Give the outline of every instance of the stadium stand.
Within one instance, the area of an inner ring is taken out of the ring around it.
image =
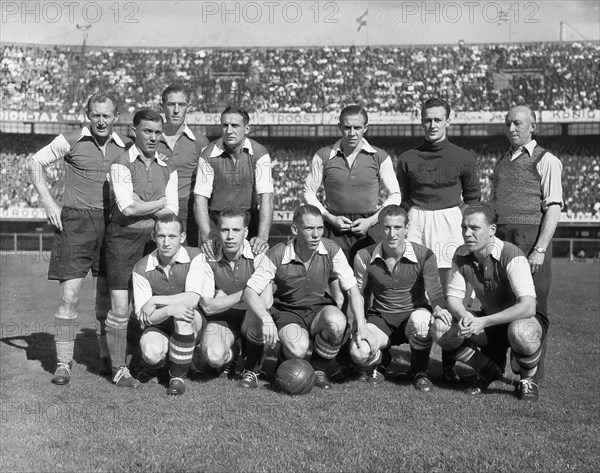
[[[30,46],[14,44],[3,44],[0,71],[3,106],[6,110],[21,110],[72,113],[81,112],[87,97],[99,89],[111,89],[121,95],[126,113],[142,107],[158,108],[160,101],[160,92],[165,84],[179,81],[189,85],[196,108],[206,112],[219,112],[226,103],[238,102],[251,112],[323,112],[339,110],[339,104],[358,103],[375,112],[417,112],[422,100],[434,95],[448,99],[457,111],[488,110],[505,110],[513,104],[527,102],[543,109],[600,109],[599,85],[600,44],[575,42],[496,45],[413,46],[409,47],[265,48],[253,49],[149,49],[87,48],[68,46]]]
[[[565,202],[565,211],[568,216],[600,216],[600,157],[595,137],[541,137],[540,142],[560,158],[563,164],[563,182]],[[301,201],[301,192],[313,153],[322,145],[321,140],[305,140],[299,139],[273,140],[262,138],[263,143],[271,152],[274,164],[273,173],[275,184],[274,208],[278,210],[294,210]],[[1,206],[5,209],[9,207],[37,207],[42,206],[35,191],[26,174],[25,161],[28,156],[52,138],[40,136],[23,140],[23,135],[7,135],[2,137],[3,149],[0,154],[1,170]],[[451,139],[455,143],[472,151],[477,158],[480,170],[480,179],[484,200],[489,198],[490,185],[489,178],[492,173],[496,160],[508,148],[503,137],[480,139],[456,138]],[[401,153],[418,143],[416,139],[390,140],[372,140],[372,143],[390,152],[394,162]],[[60,203],[64,186],[62,161],[48,170],[53,194]]]

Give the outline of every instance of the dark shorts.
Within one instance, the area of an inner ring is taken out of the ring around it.
[[[540,229],[540,225],[524,224],[498,224],[497,227],[496,237],[514,244],[522,250],[527,257],[531,253],[539,235]],[[536,292],[536,309],[538,316],[545,319],[544,323],[547,329],[549,324],[548,313],[547,300],[551,284],[551,276],[552,243],[547,247],[543,265],[539,270],[535,272],[532,276]]]
[[[215,324],[228,328],[234,335],[237,340],[241,335],[241,330],[246,312],[245,310],[231,309],[225,312],[206,317],[206,325]]]
[[[141,221],[131,225],[123,226],[111,222],[107,227],[105,244],[106,248],[106,270],[109,289],[114,290],[128,290],[131,276],[134,265],[146,255],[153,251],[157,247],[150,236],[154,225],[154,221],[150,219],[150,221]]]
[[[481,348],[482,353],[486,355],[500,366],[504,366],[506,358],[506,353],[510,346],[508,338],[508,328],[509,324],[503,324],[490,327],[485,329],[485,333],[488,340],[487,344]],[[537,314],[533,317],[540,323],[542,330],[542,344],[546,337],[548,328],[547,319]],[[485,315],[481,310],[473,313],[478,317]]]
[[[355,235],[350,232],[341,232],[333,228],[328,222],[324,222],[324,232],[323,236],[334,241],[340,246],[352,267],[354,257],[359,250],[379,242],[383,239],[383,234],[379,223],[370,228],[364,236],[359,236]],[[348,213],[346,214],[334,214],[339,216],[342,215],[352,220],[370,217],[374,213]]]
[[[143,334],[154,332],[157,332],[162,334],[169,339],[173,334],[175,330],[175,326],[174,319],[171,317],[166,320],[158,324],[147,327],[143,332]]]
[[[64,206],[61,212],[61,219],[63,230],[55,233],[48,272],[48,279],[63,281],[85,277],[91,269],[92,277],[104,276],[106,272],[104,265],[103,250],[103,242],[105,234],[105,220],[103,210],[89,209],[77,209]]]
[[[329,297],[325,297],[322,302],[311,308],[298,308],[284,307],[276,308],[275,305],[270,309],[271,314],[278,330],[290,324],[296,324],[305,329],[310,333],[310,329],[313,322],[316,317],[323,308],[330,305],[336,305],[334,301]]]
[[[419,308],[412,310],[391,315],[385,314],[371,313],[367,315],[367,323],[373,324],[389,338],[390,342],[390,346],[400,345],[409,342],[405,334],[407,322],[412,313]],[[431,307],[421,307],[431,313],[432,311]]]
[[[188,199],[179,199],[179,216],[182,220],[186,234],[186,240],[185,245],[193,247],[198,247],[198,236],[199,230],[196,222],[193,208],[194,206],[194,200],[193,195]]]

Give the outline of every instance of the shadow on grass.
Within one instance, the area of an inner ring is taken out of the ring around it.
[[[42,332],[35,332],[28,335],[0,338],[0,341],[10,347],[25,351],[27,360],[40,361],[43,370],[50,373],[54,372],[56,365],[56,352],[53,334]]]
[[[55,337],[53,333],[39,332],[35,332],[27,335],[0,338],[0,341],[10,347],[25,351],[27,360],[40,361],[43,370],[49,373],[53,373],[56,368],[56,356]],[[99,369],[98,348],[96,341],[96,332],[92,329],[82,329],[76,336],[74,350],[74,361],[79,364],[84,366],[91,372],[98,373]]]

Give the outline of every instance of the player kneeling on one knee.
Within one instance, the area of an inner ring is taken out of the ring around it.
[[[491,208],[484,204],[472,204],[465,209],[462,224],[462,230],[465,244],[458,248],[454,256],[451,280],[448,291],[448,306],[453,318],[445,316],[436,316],[431,332],[433,339],[444,349],[453,351],[453,358],[472,367],[478,374],[477,381],[465,391],[469,394],[480,394],[495,380],[503,376],[503,364],[506,351],[510,346],[513,371],[521,376],[516,391],[519,399],[534,401],[539,397],[536,374],[541,354],[542,343],[548,327],[548,321],[536,311],[536,296],[528,261],[520,249],[495,237],[497,215]],[[472,286],[482,306],[482,311],[475,313],[467,311],[463,304],[467,282]]]
[[[158,248],[136,264],[133,271],[133,292],[135,312],[140,323],[145,329],[139,341],[144,365],[139,377],[144,381],[155,375],[160,368],[166,365],[170,378],[167,393],[173,395],[185,394],[185,378],[192,360],[195,344],[202,326],[202,317],[196,309],[201,296],[212,295],[211,286],[207,282],[207,266],[204,256],[199,249],[182,246],[185,236],[180,218],[174,214],[157,218],[152,235]]]
[[[279,363],[285,359],[305,357],[313,343],[311,363],[315,371],[316,386],[326,389],[331,387],[324,371],[326,364],[336,356],[341,345],[347,324],[346,315],[337,308],[333,299],[326,292],[329,280],[334,276],[338,279],[341,287],[348,295],[350,306],[356,318],[358,344],[370,336],[366,332],[366,324],[364,318],[363,300],[358,290],[355,276],[338,244],[330,240],[322,238],[324,227],[322,214],[316,206],[302,204],[294,213],[292,228],[294,238],[287,243],[281,243],[268,250],[248,282],[244,295],[245,300],[260,320],[261,331],[267,344],[273,346],[280,340],[282,347],[279,354]],[[273,297],[273,305],[270,312],[259,296],[273,281],[276,287]]]
[[[435,307],[434,313],[450,315],[447,310],[435,257],[432,251],[405,238],[408,226],[408,217],[406,211],[398,205],[392,204],[383,208],[377,215],[385,236],[382,242],[360,250],[355,257],[354,266],[360,292],[370,287],[372,302],[367,314],[368,347],[351,344],[350,354],[355,364],[366,367],[371,383],[383,380],[387,366],[391,363],[390,347],[408,342],[411,349],[411,367],[408,372],[400,375],[400,379],[410,379],[419,391],[429,392],[433,386],[426,373],[432,344],[429,334],[429,328],[432,313],[430,303]]]
[[[208,279],[215,297],[203,297],[201,303],[207,322],[200,345],[203,360],[212,368],[225,374],[232,379],[235,375],[235,368],[240,349],[240,341],[243,347],[244,359],[244,372],[238,386],[253,389],[258,387],[258,376],[266,351],[260,320],[243,301],[243,290],[265,253],[254,255],[251,244],[247,241],[250,212],[229,208],[220,212],[218,219],[218,237],[213,243],[217,249],[212,256],[207,255],[208,271]],[[272,289],[270,284],[260,296],[266,307],[270,307],[272,303]]]

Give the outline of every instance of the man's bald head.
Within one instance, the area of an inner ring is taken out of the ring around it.
[[[532,108],[526,105],[519,105],[511,108],[508,112],[505,119],[506,135],[514,150],[529,143],[533,138],[533,133],[537,125],[536,122],[536,115]]]

